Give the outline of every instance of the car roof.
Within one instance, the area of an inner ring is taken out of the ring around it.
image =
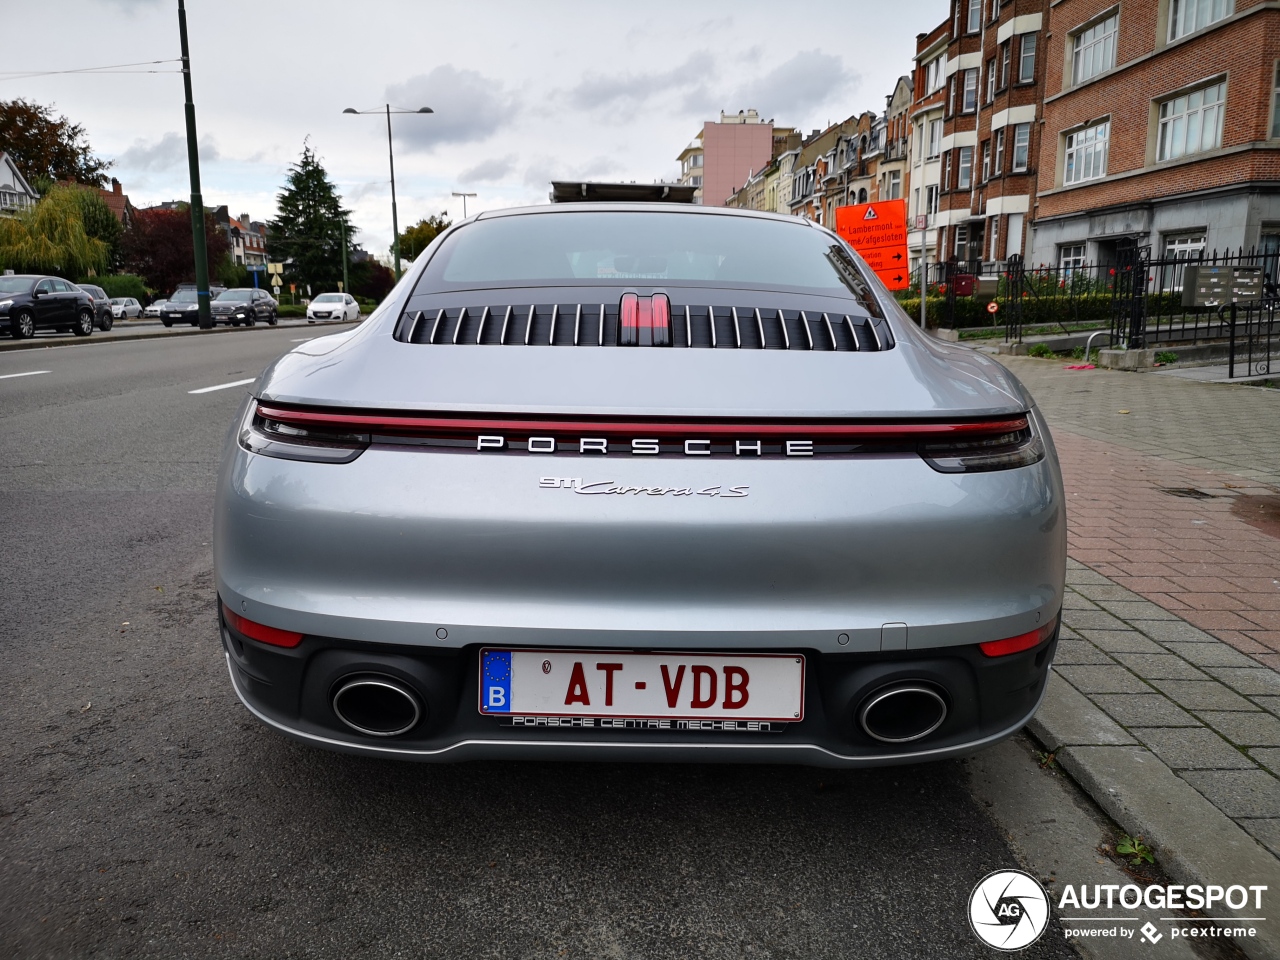
[[[806,225],[812,227],[819,226],[806,218],[770,212],[721,207],[714,207],[677,203],[580,202],[568,204],[546,204],[534,206],[508,208],[483,212],[470,219],[478,221],[511,216],[538,215],[571,215],[586,212],[612,212],[665,213],[695,216],[722,216],[772,220]]]

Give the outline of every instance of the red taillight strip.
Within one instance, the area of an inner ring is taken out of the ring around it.
[[[854,440],[965,440],[1026,430],[1029,424],[1026,417],[966,422],[854,423],[801,422],[797,423],[760,422],[752,423],[703,422],[597,421],[404,416],[395,414],[352,414],[315,410],[288,409],[262,404],[257,411],[265,419],[303,426],[329,427],[398,434],[438,433],[473,434],[478,432],[506,434],[574,433],[594,436],[657,437],[682,436],[716,437],[733,436],[769,437],[798,436]]]
[[[305,635],[297,632],[283,630],[255,622],[233,612],[227,605],[223,604],[223,613],[230,626],[242,635],[267,644],[287,648],[297,647]]]
[[[998,657],[1005,656],[1031,649],[1038,646],[1052,635],[1056,627],[1056,619],[1048,624],[1026,633],[1005,639],[980,643],[979,647],[982,653],[989,657]]]

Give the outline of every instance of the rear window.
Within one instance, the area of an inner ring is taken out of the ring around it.
[[[854,266],[841,246],[828,235],[805,224],[746,217],[651,211],[617,212],[585,211],[508,216],[468,223],[447,239],[428,266],[424,278],[435,289],[461,289],[487,286],[580,284],[707,285],[764,289],[792,289],[846,295],[860,282],[848,273]]]

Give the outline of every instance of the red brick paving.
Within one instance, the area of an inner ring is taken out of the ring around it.
[[[1067,490],[1069,555],[1273,668],[1280,668],[1280,541],[1233,516],[1230,509],[1236,495],[1277,493],[1272,489],[1226,473],[1217,473],[1058,429],[1054,432]],[[1198,489],[1216,496],[1202,500],[1171,495],[1163,489]]]

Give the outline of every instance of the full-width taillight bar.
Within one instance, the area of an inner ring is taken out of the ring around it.
[[[316,430],[325,429],[405,436],[442,434],[468,436],[479,434],[522,435],[587,434],[597,437],[633,438],[637,436],[661,437],[802,437],[816,440],[860,442],[873,441],[970,442],[1016,434],[1029,429],[1027,416],[980,420],[917,421],[902,423],[836,423],[817,421],[776,422],[609,420],[574,420],[462,417],[428,417],[387,413],[351,413],[260,404],[256,413],[265,420]]]

